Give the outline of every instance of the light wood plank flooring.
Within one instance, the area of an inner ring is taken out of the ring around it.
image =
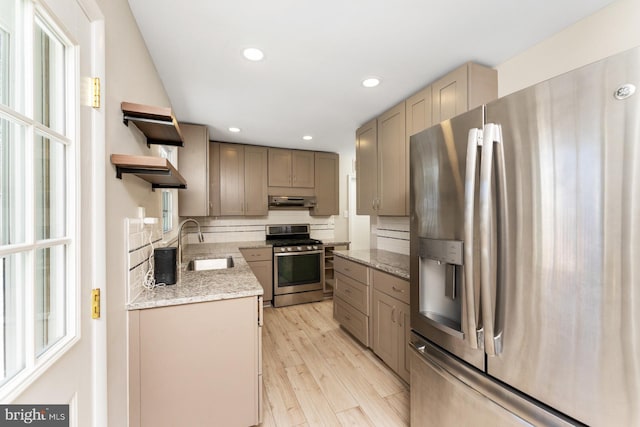
[[[278,308],[265,308],[263,334],[263,426],[409,426],[409,392],[407,386],[373,354],[357,342],[334,321],[332,315],[333,303],[330,299],[322,302]]]

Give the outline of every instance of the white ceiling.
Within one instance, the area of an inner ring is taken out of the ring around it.
[[[438,0],[183,0],[128,0],[170,99],[176,117],[181,121],[209,125],[211,140],[258,144],[293,148],[338,151],[354,147],[354,131],[362,124],[442,75],[467,61],[475,61],[490,66],[495,66],[608,4],[612,0]],[[265,51],[265,60],[255,63],[242,58],[244,47],[257,47]],[[360,82],[368,76],[379,76],[383,82],[373,90],[362,87]],[[242,129],[237,135],[228,131],[231,125]],[[313,141],[302,141],[302,135],[313,135]]]

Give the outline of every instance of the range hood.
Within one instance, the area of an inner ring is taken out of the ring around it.
[[[283,209],[305,209],[312,208],[316,206],[316,196],[269,196],[269,201],[268,205],[270,210]]]

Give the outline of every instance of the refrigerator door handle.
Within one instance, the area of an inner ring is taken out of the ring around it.
[[[465,188],[464,207],[464,249],[463,256],[464,274],[465,302],[467,314],[467,327],[470,347],[474,349],[478,349],[478,344],[475,299],[474,266],[474,222],[476,178],[478,146],[481,145],[482,137],[482,130],[474,128],[469,130],[467,147],[466,160]]]
[[[483,323],[485,351],[489,356],[495,356],[497,352],[494,338],[495,302],[492,296],[492,287],[496,279],[496,267],[492,235],[492,210],[493,200],[492,187],[494,144],[498,142],[499,130],[496,124],[489,123],[484,125],[480,176],[479,195],[480,259],[480,279],[481,307]]]

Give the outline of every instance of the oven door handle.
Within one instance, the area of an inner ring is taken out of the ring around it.
[[[322,254],[325,252],[322,250],[319,250],[315,251],[310,251],[290,252],[274,253],[275,258],[276,257],[289,256],[298,255],[309,255],[318,254]]]

